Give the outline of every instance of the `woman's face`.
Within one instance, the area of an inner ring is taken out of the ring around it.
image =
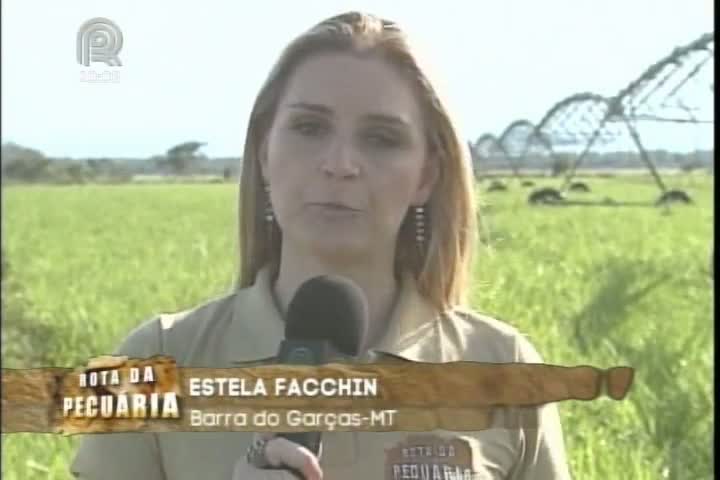
[[[423,205],[428,199],[436,178],[436,164],[428,155],[421,112],[410,85],[389,65],[378,59],[339,54],[326,54],[313,57],[300,64],[291,77],[268,134],[261,162],[264,179],[270,186],[273,209],[283,234],[283,241],[324,256],[365,256],[381,250],[392,255],[400,225],[409,207]]]

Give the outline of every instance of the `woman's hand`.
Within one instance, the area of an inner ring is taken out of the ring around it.
[[[291,467],[303,475],[304,480],[322,480],[323,474],[317,457],[305,447],[269,432],[256,434],[254,441],[260,438],[268,440],[265,446],[265,459],[271,467]],[[261,469],[249,464],[247,459],[243,458],[236,463],[232,480],[295,480],[297,477],[287,470]]]

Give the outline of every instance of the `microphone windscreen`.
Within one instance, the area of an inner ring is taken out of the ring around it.
[[[342,354],[349,356],[357,356],[364,342],[368,326],[367,302],[361,289],[352,281],[343,277],[331,275],[325,275],[309,279],[300,286],[289,304],[284,337],[288,340],[326,340]]]

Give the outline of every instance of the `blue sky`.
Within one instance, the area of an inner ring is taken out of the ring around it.
[[[147,157],[165,152],[170,146],[190,139],[208,142],[204,152],[210,156],[240,156],[248,117],[256,92],[281,49],[290,39],[323,18],[354,8],[389,17],[404,25],[434,66],[466,138],[473,139],[488,131],[499,133],[512,121],[523,117],[536,122],[553,103],[575,92],[588,91],[611,95],[640,74],[649,64],[713,28],[712,0],[474,0],[416,1],[265,0],[255,3],[233,0],[75,0],[68,2],[29,0],[2,1],[2,139],[39,149],[50,156],[90,157]],[[108,69],[98,64],[85,67],[76,62],[76,33],[83,22],[97,16],[113,19],[124,35],[118,83],[81,83],[80,71]],[[693,133],[690,141],[708,143]]]

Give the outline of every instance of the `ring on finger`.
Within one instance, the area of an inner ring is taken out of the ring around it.
[[[257,437],[248,449],[246,455],[247,463],[255,467],[262,469],[272,468],[272,466],[267,459],[266,450],[267,444],[270,438]]]

